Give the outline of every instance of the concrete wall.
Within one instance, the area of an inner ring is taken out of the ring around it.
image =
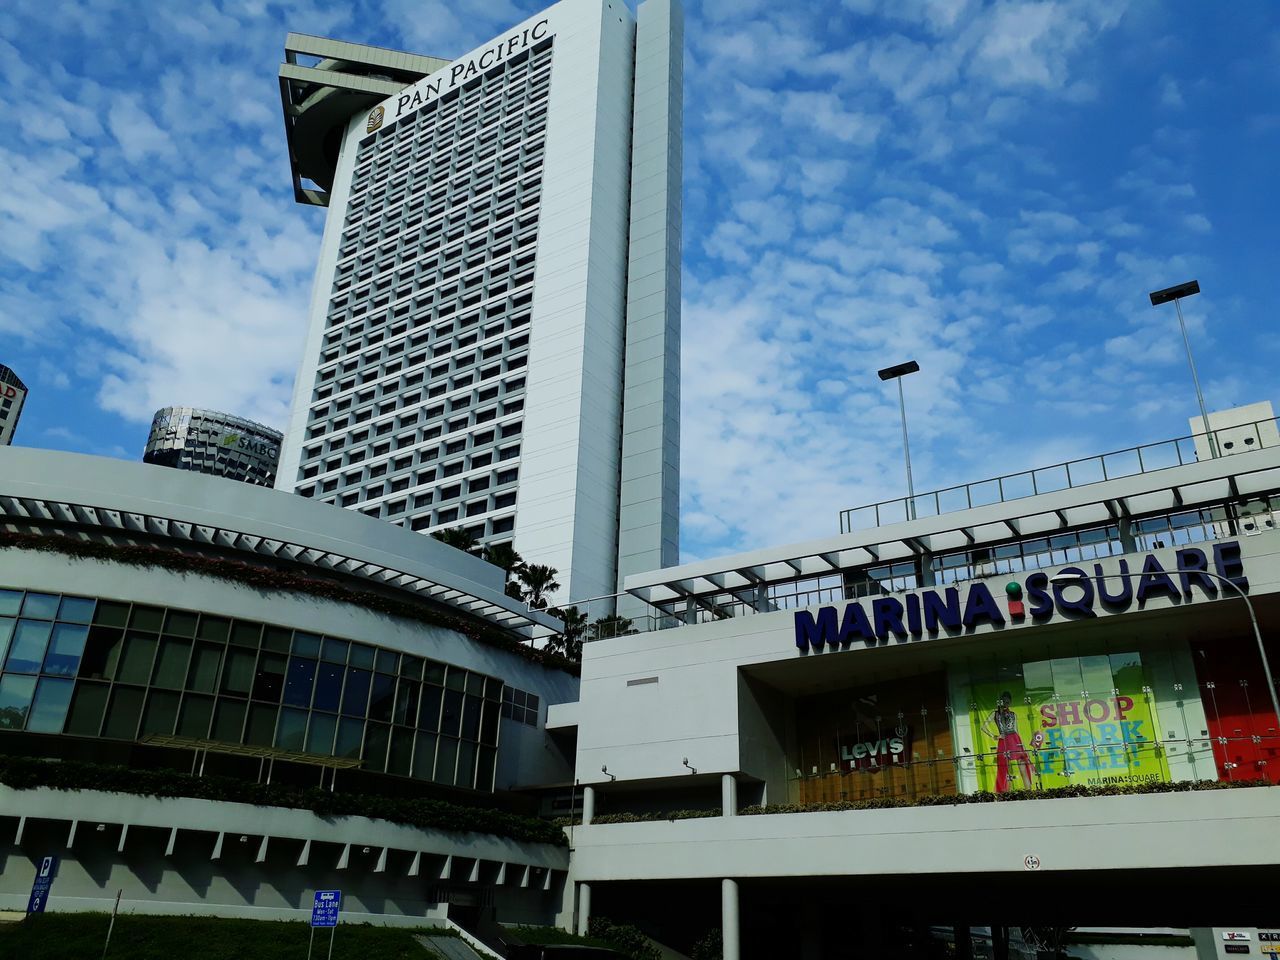
[[[573,873],[576,881],[938,874],[1024,872],[1026,856],[1038,857],[1041,871],[1238,866],[1280,863],[1280,787],[1262,787],[1175,794],[1028,801],[827,813],[784,814],[581,827],[575,831]]]
[[[494,887],[512,918],[550,917],[558,903],[556,887],[568,866],[567,848],[523,843],[492,836],[427,830],[359,817],[322,818],[310,812],[186,798],[151,798],[89,791],[17,790],[0,786],[0,909],[24,909],[38,859],[51,854],[63,858],[50,900],[50,909],[107,909],[119,889],[127,909],[150,913],[204,913],[272,919],[299,919],[308,913],[314,889],[344,889],[344,917],[389,922],[443,918],[444,913],[431,896],[445,884],[465,888]]]

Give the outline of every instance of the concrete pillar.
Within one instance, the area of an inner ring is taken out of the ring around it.
[[[591,824],[594,815],[595,799],[595,792],[593,786],[585,786],[583,793],[583,799],[582,822],[583,826]]]
[[[736,778],[731,774],[727,773],[722,775],[722,815],[727,817],[737,815],[738,807]]]
[[[578,890],[577,934],[584,937],[588,934],[590,911],[591,888],[589,883],[579,883]]]
[[[723,960],[740,960],[739,891],[737,881],[726,877],[722,882],[722,927]]]
[[[1118,533],[1121,546],[1123,553],[1132,553],[1137,552],[1137,543],[1133,531],[1133,523],[1128,517],[1122,517],[1117,520]]]
[[[918,558],[919,582],[922,587],[930,587],[936,585],[936,580],[935,573],[932,567],[932,554],[928,552],[924,552]]]

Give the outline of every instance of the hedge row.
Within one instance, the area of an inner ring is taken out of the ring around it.
[[[499,836],[523,842],[535,842],[564,846],[568,844],[562,829],[549,822],[489,808],[463,806],[432,798],[407,798],[336,792],[276,784],[263,784],[216,776],[199,777],[175,772],[143,770],[70,761],[52,761],[39,758],[0,756],[0,784],[20,791],[42,787],[60,790],[89,790],[155,797],[181,797],[308,810],[322,817],[362,816],[421,828]]]
[[[908,798],[879,797],[855,800],[752,806],[741,809],[740,816],[819,812],[836,812],[881,809],[1086,797],[1155,794],[1272,786],[1267,780],[1231,781],[1200,781],[1156,782],[1134,785],[1075,785],[1038,790],[1014,791],[1001,794],[986,792],[967,794],[931,794]],[[661,813],[619,813],[593,816],[592,825],[600,825],[692,819],[719,816],[721,812],[714,810],[677,810]],[[556,821],[565,826],[581,826],[581,819]]]
[[[371,611],[448,629],[464,635],[475,641],[507,650],[532,661],[579,675],[580,665],[560,655],[535,648],[479,621],[456,616],[444,611],[373,592],[353,589],[333,580],[238,559],[187,553],[148,545],[104,543],[75,540],[68,537],[0,531],[0,547],[24,549],[113,562],[149,569],[159,568],[173,572],[192,573],[233,582],[264,590],[298,593],[361,607]]]

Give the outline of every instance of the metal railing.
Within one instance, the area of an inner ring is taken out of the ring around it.
[[[840,511],[840,533],[844,533],[945,514],[1131,476],[1154,472],[1201,461],[1196,450],[1196,440],[1206,441],[1207,433],[1199,433],[959,485]],[[1221,457],[1280,444],[1277,417],[1210,431]]]

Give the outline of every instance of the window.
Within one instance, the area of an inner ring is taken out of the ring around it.
[[[532,726],[537,726],[538,722],[540,702],[537,695],[506,686],[503,691],[502,716]]]

